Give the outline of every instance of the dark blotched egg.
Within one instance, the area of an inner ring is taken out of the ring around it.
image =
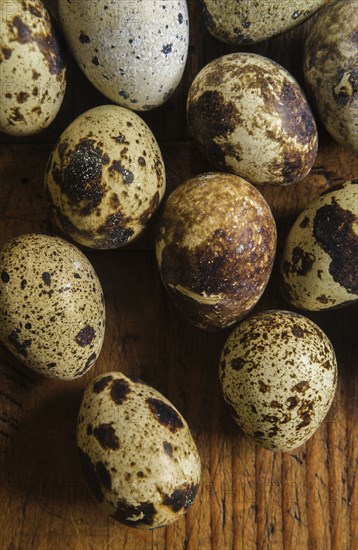
[[[156,244],[156,255],[163,282],[171,298],[189,321],[202,328],[219,329],[230,325],[248,313],[261,297],[270,276],[276,249],[276,226],[269,207],[259,191],[240,177],[231,174],[217,173],[205,173],[190,179],[178,187],[169,197],[162,213]]]
[[[304,74],[307,86],[320,117],[327,130],[337,142],[358,152],[358,19],[357,14],[358,6],[356,0],[342,0],[329,3],[319,14],[307,38],[304,53]]]
[[[49,159],[46,171],[45,183],[48,194],[52,219],[57,227],[77,242],[88,247],[99,249],[118,248],[138,237],[147,226],[157,209],[165,191],[165,170],[161,152],[155,138],[146,123],[134,112],[119,106],[106,105],[91,109],[76,118],[62,134]]]
[[[296,182],[308,174],[314,162],[317,151],[317,130],[311,110],[300,87],[294,78],[282,67],[270,59],[252,53],[234,53],[215,59],[200,71],[191,86],[187,102],[187,113],[189,128],[204,155],[217,167],[235,173],[255,184],[268,184],[283,185]]]
[[[0,0],[0,130],[9,134],[18,135],[29,135],[40,131],[47,127],[55,118],[61,106],[65,91],[66,83],[66,71],[64,55],[48,12],[43,3],[38,0]]]
[[[135,379],[118,372],[110,372],[97,377],[87,388],[83,398],[78,420],[77,439],[81,465],[85,478],[94,498],[111,517],[120,522],[133,527],[151,529],[169,524],[183,515],[193,502],[200,482],[201,466],[199,454],[186,422],[174,406],[161,394],[153,388]]]
[[[287,238],[283,253],[281,265],[282,290],[287,300],[297,307],[308,310],[316,311],[328,309],[352,303],[358,299],[358,180],[350,180],[341,185],[330,189],[309,205],[299,216],[295,222]]]

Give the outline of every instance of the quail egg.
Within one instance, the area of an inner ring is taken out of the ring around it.
[[[324,419],[334,398],[337,376],[337,366],[334,350],[328,338],[322,330],[310,320],[300,315],[288,311],[272,310],[257,314],[242,322],[229,337],[224,346],[220,362],[220,376],[224,397],[230,407],[233,417],[246,435],[265,448],[280,451],[289,451],[303,444],[312,436]]]
[[[189,35],[188,10],[186,0],[120,0],[99,0],[95,2],[89,2],[85,0],[59,0],[60,16],[69,45],[81,69],[96,88],[113,102],[135,110],[145,111],[158,106],[167,101],[181,80],[187,58]]]
[[[270,59],[251,53],[234,53],[216,59],[203,68],[192,84],[188,95],[187,112],[189,128],[204,155],[218,168],[232,172],[255,184],[270,184],[283,185],[296,182],[306,176],[311,169],[317,154],[317,132],[315,122],[309,106],[301,89],[293,77],[282,67]]]
[[[85,256],[74,246],[60,238],[39,234],[25,234],[10,241],[0,248],[0,339],[7,348],[28,367],[48,377],[69,380],[82,376],[93,366],[101,350],[104,336],[105,314],[104,299],[100,283],[92,266]]]
[[[90,248],[105,249],[121,247],[140,235],[149,223],[157,209],[165,191],[165,169],[160,149],[151,131],[144,121],[132,111],[119,106],[106,105],[91,109],[75,119],[63,133],[50,156],[46,170],[45,183],[48,195],[52,220],[57,227],[75,241]]]
[[[47,127],[55,118],[60,108],[64,96],[66,84],[66,70],[64,56],[56,33],[47,10],[42,2],[38,0],[0,0],[0,80],[1,84],[0,97],[0,130],[8,134],[17,135],[29,135],[40,131]]]
[[[352,303],[358,299],[358,180],[350,180],[341,185],[331,188],[308,206],[299,216],[295,222],[288,236],[285,244],[281,266],[282,288],[284,294],[288,301],[299,308],[315,311],[328,309]]]
[[[304,74],[307,86],[320,117],[327,130],[338,143],[351,148],[358,153],[358,63],[357,59],[358,45],[358,29],[357,4],[356,0],[343,0],[329,3],[319,14],[307,37],[304,53]]]
[[[269,207],[259,191],[243,179],[232,174],[216,173],[205,173],[190,179],[175,189],[165,204],[159,226],[156,247],[157,260],[164,285],[173,301],[189,321],[202,328],[219,329],[230,325],[248,313],[261,297],[270,276],[276,249],[276,226]]]
[[[80,460],[84,476],[95,499],[112,518],[131,527],[150,529],[167,525],[182,516],[194,501],[200,480],[201,466],[199,455],[186,421],[173,405],[159,392],[138,380],[117,372],[110,372],[95,378],[85,391],[78,419],[77,438]]]
[[[272,0],[268,1],[256,0],[203,0],[203,11],[205,24],[210,33],[217,39],[230,44],[249,44],[261,41],[289,30],[304,21],[323,5],[326,0]]]

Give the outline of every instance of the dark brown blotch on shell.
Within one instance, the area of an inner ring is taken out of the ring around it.
[[[116,512],[110,516],[117,521],[131,527],[139,527],[143,525],[148,526],[153,526],[156,513],[157,513],[153,503],[147,501],[135,506],[129,503],[123,499],[119,499],[116,504]]]
[[[225,154],[229,154],[240,160],[241,149],[239,144],[234,148],[229,144],[219,144],[215,143],[215,138],[229,135],[243,121],[238,113],[234,102],[225,97],[221,92],[206,90],[195,101],[191,101],[189,104],[187,117],[189,126],[204,155],[219,168],[224,169],[226,165],[225,160]]]
[[[168,507],[174,512],[177,513],[182,509],[187,510],[192,504],[195,498],[198,488],[197,484],[192,483],[190,484],[184,484],[180,487],[174,490],[170,495],[166,495],[163,499],[163,504]]]
[[[94,329],[89,324],[82,329],[78,332],[75,338],[76,343],[80,346],[83,347],[87,346],[91,344],[96,335],[96,333]]]
[[[84,452],[81,448],[78,448],[80,462],[83,474],[90,489],[94,497],[100,504],[104,499],[100,482],[98,478],[96,470],[88,454]]]
[[[173,454],[173,448],[171,444],[169,442],[165,441],[163,443],[163,447],[165,454],[172,458]]]
[[[92,389],[94,393],[101,393],[109,384],[113,379],[114,378],[110,375],[108,375],[102,377],[93,384],[93,388]]]
[[[173,434],[179,429],[184,427],[183,423],[180,417],[176,411],[172,407],[160,400],[155,398],[147,398],[146,402],[147,402],[152,413],[156,420],[161,424],[169,429]]]
[[[325,205],[318,209],[313,220],[313,235],[318,243],[326,253],[330,256],[331,260],[329,267],[329,272],[334,280],[336,282],[342,286],[350,293],[358,295],[358,238],[355,231],[354,226],[357,222],[357,218],[351,211],[341,208],[333,196],[332,203],[328,205]]]
[[[97,427],[94,428],[93,433],[97,440],[99,442],[103,449],[110,450],[115,450],[119,449],[120,444],[118,438],[112,425],[107,423],[108,424],[101,424]]]
[[[63,165],[67,160],[65,168],[59,168],[56,163],[53,163],[51,170],[52,177],[54,181],[67,196],[74,205],[79,204],[84,208],[84,214],[88,215],[91,211],[99,205],[104,195],[104,189],[102,179],[102,150],[97,146],[95,146],[94,140],[87,138],[83,138],[76,145],[74,151],[64,148],[60,143],[59,155]]]
[[[297,275],[304,276],[310,272],[315,261],[315,256],[311,252],[307,252],[303,250],[300,246],[295,246],[292,251],[291,261],[284,260],[282,267],[283,272],[286,276],[292,273],[296,273]]]
[[[19,15],[15,16],[10,24],[12,29],[16,30],[17,35],[16,37],[17,41],[21,44],[32,42],[36,43],[39,49],[46,61],[51,74],[60,76],[63,72],[65,68],[65,59],[57,36],[54,29],[51,25],[49,17],[46,11],[44,11],[43,15],[49,28],[49,33],[34,33]],[[26,14],[24,14],[25,18],[26,20]]]
[[[127,381],[123,379],[114,379],[111,384],[110,391],[110,396],[113,402],[117,404],[117,405],[121,405],[126,399],[131,390],[129,385]]]
[[[21,330],[19,329],[14,329],[8,336],[8,341],[11,346],[16,350],[17,354],[21,355],[21,356],[26,358],[28,354],[28,348],[30,348],[32,343],[32,339],[28,338],[24,340],[20,339]]]
[[[112,481],[110,472],[107,469],[103,462],[102,463],[101,461],[96,463],[95,467],[95,471],[98,479],[101,486],[108,490],[110,490],[112,486]]]
[[[125,245],[130,239],[134,233],[134,230],[127,225],[132,221],[129,217],[124,217],[121,211],[108,216],[104,224],[103,224],[97,229],[96,244],[96,248],[116,248]]]
[[[146,225],[154,213],[157,209],[159,204],[159,192],[157,191],[151,199],[150,202],[149,206],[140,216],[139,220],[142,225]]]

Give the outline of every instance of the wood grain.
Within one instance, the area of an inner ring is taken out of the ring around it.
[[[218,362],[222,347],[230,331],[206,333],[185,323],[170,302],[162,286],[153,254],[154,226],[127,250],[106,252],[86,251],[103,284],[107,307],[107,327],[103,351],[94,369],[82,379],[70,383],[47,380],[25,368],[0,345],[0,548],[13,550],[42,549],[205,550],[358,550],[358,306],[309,316],[326,331],[336,350],[339,367],[339,385],[333,405],[323,424],[307,444],[290,453],[273,453],[255,446],[244,437],[232,419],[221,395],[218,377]],[[92,500],[81,475],[76,452],[76,420],[84,388],[95,375],[110,370],[120,370],[140,377],[166,395],[181,411],[190,425],[202,459],[203,472],[199,495],[188,514],[170,527],[148,532],[127,528],[106,517]],[[43,190],[43,175],[49,152],[60,134],[74,117],[89,108],[107,102],[86,80],[69,58],[69,85],[59,117],[44,133],[21,140],[2,135],[0,139],[0,245],[12,237],[31,231],[51,232]],[[232,49],[215,41],[203,28],[199,1],[190,0],[191,38],[189,57],[182,83],[168,104],[143,116],[155,133],[162,147],[168,174],[168,193],[184,179],[213,168],[200,154],[190,139],[185,120],[185,99],[192,79],[207,62]],[[281,244],[289,225],[306,204],[330,185],[358,175],[357,157],[335,144],[320,128],[320,150],[313,171],[302,183],[284,189],[268,188],[263,191],[278,220]],[[303,41],[312,20],[294,31],[246,50],[265,54],[286,66],[302,83],[301,58]],[[278,293],[276,264],[269,286],[255,310],[289,307]],[[55,0],[48,2],[55,14]]]

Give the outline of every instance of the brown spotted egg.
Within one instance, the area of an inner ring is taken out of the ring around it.
[[[38,0],[0,0],[0,80],[1,84],[0,97],[0,130],[9,134],[18,135],[29,135],[40,131],[45,128],[53,121],[59,110],[64,96],[66,84],[66,72],[64,56],[48,12],[43,3]]]
[[[234,53],[216,59],[203,68],[192,83],[187,100],[187,113],[189,128],[204,155],[218,168],[232,172],[255,184],[268,184],[283,185],[293,183],[305,177],[311,169],[317,154],[317,130],[311,110],[300,87],[294,78],[282,67],[270,59],[251,53]]]
[[[181,80],[187,58],[189,38],[189,20],[186,0],[98,0],[90,2],[86,0],[59,0],[59,11],[66,37],[73,54],[83,72],[95,87],[113,102],[135,110],[146,111],[155,108],[168,100]]]
[[[147,226],[156,211],[165,191],[165,169],[160,149],[150,129],[140,117],[128,109],[112,105],[105,105],[87,111],[74,120],[63,133],[50,156],[46,170],[45,183],[48,194],[52,219],[56,226],[75,241],[88,247],[99,249],[107,249],[121,247],[139,236]]]
[[[28,367],[48,377],[69,380],[82,376],[93,366],[101,350],[105,327],[105,314],[104,299],[100,283],[92,266],[85,256],[74,246],[60,238],[39,234],[25,234],[10,241],[0,248],[0,339],[7,348]]]
[[[328,309],[352,303],[358,299],[358,180],[352,180],[330,189],[309,205],[299,216],[295,222],[288,236],[285,244],[281,266],[282,290],[287,300],[297,307],[308,310],[315,311]]]
[[[230,407],[233,417],[246,435],[265,448],[280,451],[289,451],[305,443],[314,433],[322,422],[330,407],[335,393],[337,374],[337,366],[334,350],[328,338],[322,330],[309,319],[289,311],[272,310],[257,314],[242,322],[229,337],[224,346],[220,362],[220,376],[224,397]]]
[[[77,438],[80,460],[84,476],[95,499],[112,518],[131,527],[150,529],[167,525],[182,516],[193,502],[200,482],[201,466],[199,454],[186,422],[176,408],[159,392],[138,380],[116,371],[98,376],[87,388],[82,401],[78,419]]]
[[[330,134],[338,143],[351,148],[358,154],[358,18],[357,14],[358,6],[356,0],[343,0],[329,3],[319,14],[307,37],[304,53],[304,74],[308,90],[312,97],[321,120]]]
[[[256,0],[203,0],[203,11],[205,24],[210,33],[216,38],[224,42],[232,44],[249,44],[265,40],[275,35],[285,32],[303,22],[324,4],[325,0],[272,0],[268,1]]]
[[[190,179],[175,189],[168,199],[163,211],[157,236],[156,253],[161,276],[167,291],[175,304],[189,321],[202,328],[219,329],[230,325],[247,314],[259,300],[269,279],[276,250],[276,226],[269,207],[260,192],[246,181],[232,174],[216,173],[206,173]]]

